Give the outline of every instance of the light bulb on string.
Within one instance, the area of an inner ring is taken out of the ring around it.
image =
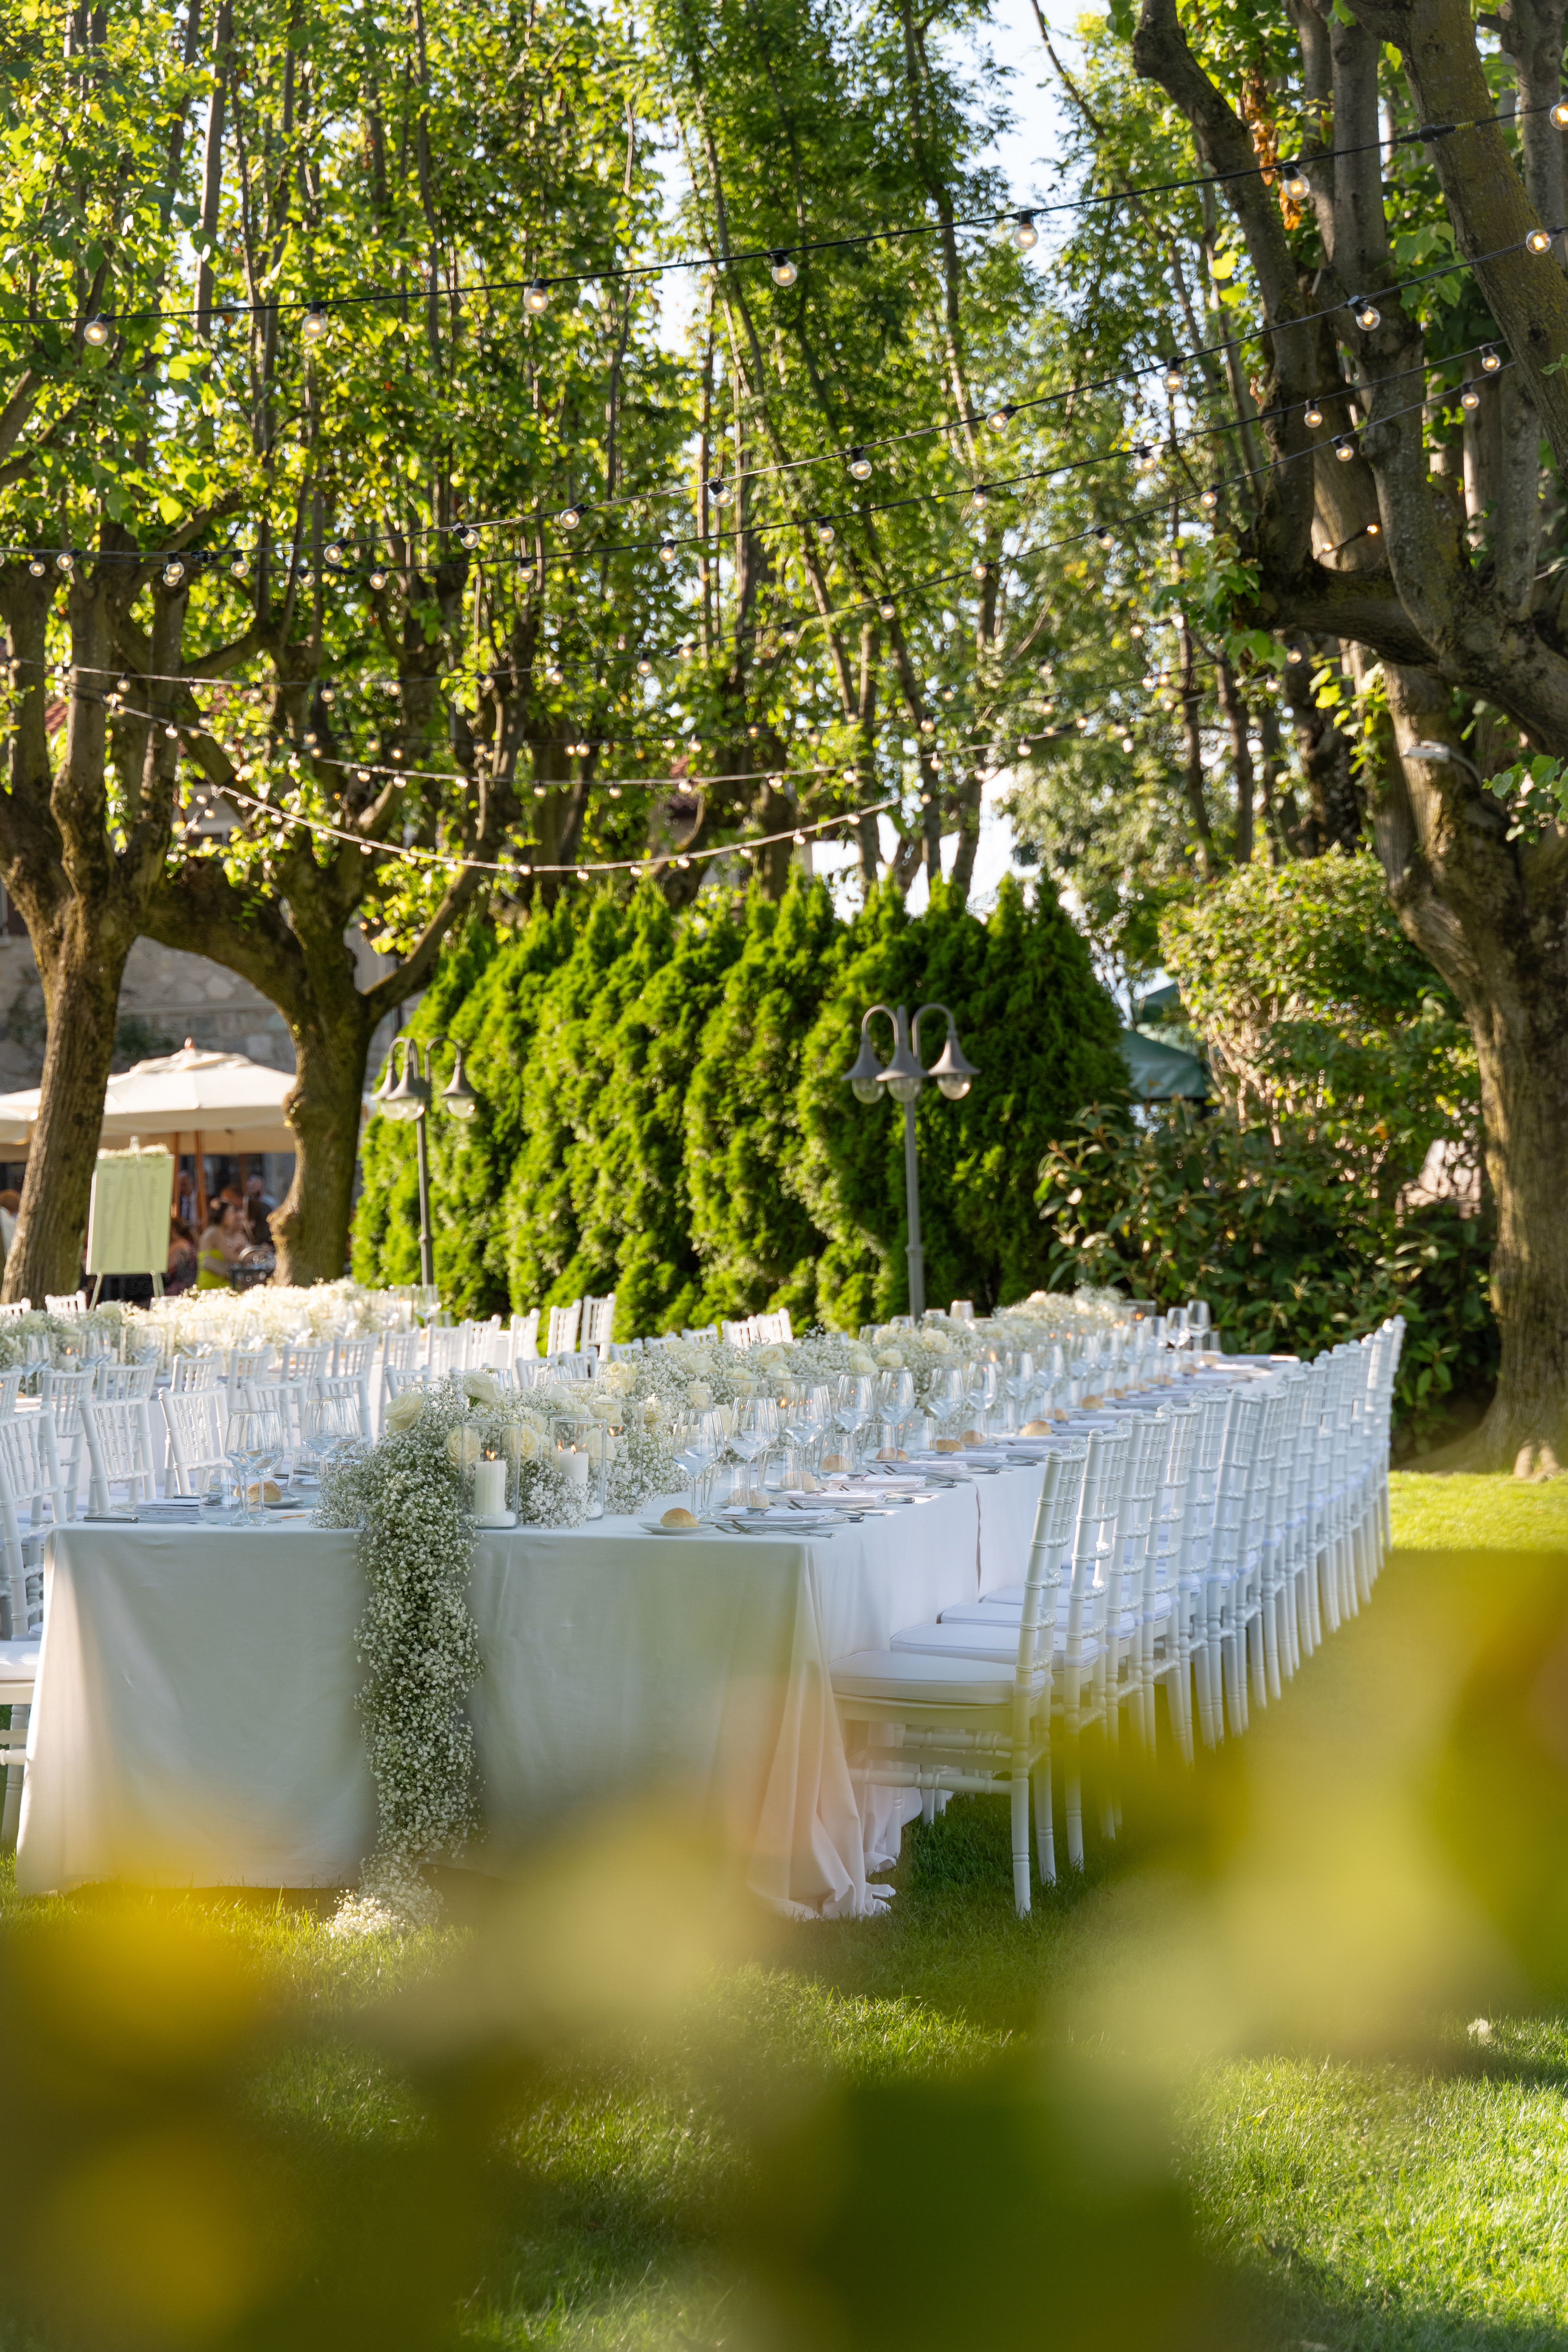
[[[1526,249],[1533,255],[1540,256],[1550,252],[1552,242],[1551,235],[1543,229],[1538,228],[1529,233],[1524,241]]]
[[[177,740],[179,730],[175,723],[170,721],[165,724],[163,731],[166,740]]]
[[[922,717],[919,722],[921,731],[928,734],[934,732],[937,721],[934,717],[928,714]]]
[[[480,540],[480,534],[478,529],[472,525],[462,527],[458,533],[459,543],[465,549],[471,550],[479,546]]]
[[[1553,125],[1560,130],[1568,129],[1568,104],[1559,101],[1550,110],[1550,119]]]
[[[1309,402],[1304,413],[1304,422],[1309,428],[1316,428],[1321,426],[1324,420],[1324,412],[1315,398],[1314,399]]]
[[[989,503],[988,492],[985,484],[974,485],[972,490],[972,505],[977,510],[984,510]]]
[[[1354,457],[1356,452],[1353,441],[1349,436],[1341,435],[1334,437],[1333,446],[1335,457],[1341,463],[1348,463]]]
[[[341,566],[343,561],[344,551],[341,542],[329,542],[324,551],[324,562],[330,566]]]
[[[1459,394],[1461,407],[1471,412],[1479,408],[1480,402],[1479,391],[1474,382],[1467,380]]]
[[[60,572],[68,574],[73,570],[74,557],[69,550],[62,550],[56,554],[56,567]]]
[[[83,331],[85,342],[96,348],[101,348],[109,341],[111,330],[111,320],[101,314],[97,314],[88,320]]]
[[[336,701],[336,688],[330,683],[323,683],[320,689],[320,699],[324,706],[331,708]]]
[[[388,575],[385,571],[377,567],[369,573],[369,583],[373,590],[379,591],[387,586]]]
[[[869,479],[873,471],[872,461],[862,447],[857,446],[850,451],[848,461],[848,470],[852,478],[860,482]]]
[[[653,675],[653,663],[645,656],[639,658],[636,666],[638,676],[647,677]]]
[[[1108,527],[1100,527],[1092,534],[1097,543],[1102,551],[1109,552],[1114,547],[1114,535]]]
[[[825,545],[830,545],[835,542],[836,533],[834,525],[826,520],[818,519],[816,524],[816,534],[820,542]]]
[[[1211,511],[1217,507],[1219,493],[1216,486],[1209,484],[1200,492],[1199,502],[1201,507]]]
[[[879,605],[879,616],[886,623],[891,623],[896,617],[896,606],[891,599],[883,599]]]
[[[313,342],[324,340],[330,330],[330,320],[319,304],[312,303],[307,310],[301,327],[301,333],[305,339]]]
[[[798,642],[798,632],[792,625],[785,625],[780,631],[780,642],[786,648],[793,648]]]
[[[1022,211],[1016,215],[1012,234],[1012,242],[1020,253],[1031,251],[1038,244],[1038,232],[1034,224],[1033,212]]]
[[[770,252],[770,274],[774,283],[782,288],[787,289],[795,283],[798,276],[798,268],[786,249],[775,248]]]
[[[35,555],[29,559],[27,569],[30,576],[37,578],[45,576],[47,567],[41,556]]]
[[[1136,471],[1148,474],[1157,470],[1160,461],[1160,456],[1157,448],[1150,445],[1140,444],[1133,450],[1133,465]]]
[[[547,667],[545,674],[547,681],[552,685],[559,685],[563,682],[563,673],[558,664],[552,662]]]
[[[237,581],[244,581],[247,573],[247,565],[243,556],[236,556],[231,562],[229,569],[232,577]]]
[[[548,282],[542,278],[537,277],[529,282],[524,294],[524,307],[532,315],[541,315],[548,309],[550,295]]]
[[[1373,303],[1366,297],[1354,297],[1349,305],[1360,328],[1369,332],[1376,329],[1381,322],[1381,313]]]
[[[1302,202],[1310,195],[1310,185],[1301,163],[1294,161],[1282,165],[1282,184],[1284,194],[1293,202]]]
[[[708,496],[712,502],[721,505],[728,502],[731,495],[731,485],[721,478],[710,478],[708,486]]]
[[[163,565],[161,576],[164,586],[171,588],[177,588],[184,581],[186,568],[183,561],[174,558]]]
[[[1005,432],[1016,413],[1013,404],[1000,404],[988,414],[986,421],[989,428],[997,433]]]
[[[1480,346],[1480,362],[1483,372],[1487,373],[1493,373],[1499,371],[1502,364],[1501,361],[1494,347],[1490,343]]]
[[[978,583],[982,583],[986,579],[989,568],[984,559],[977,557],[971,565],[972,577]]]
[[[581,510],[574,506],[568,506],[559,513],[556,519],[562,528],[567,530],[575,530],[580,525],[582,519]]]
[[[672,564],[676,560],[678,551],[675,541],[667,536],[660,542],[657,551],[659,562],[667,565]]]

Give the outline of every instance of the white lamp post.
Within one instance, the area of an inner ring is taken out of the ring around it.
[[[903,1106],[906,1187],[909,1237],[907,1246],[910,1312],[917,1323],[925,1310],[923,1264],[914,1107],[928,1077],[934,1079],[944,1097],[956,1101],[967,1094],[977,1070],[963,1055],[952,1015],[945,1005],[935,1003],[919,1007],[910,1020],[906,1008],[875,1004],[863,1014],[859,1055],[846,1078],[859,1102],[875,1102],[882,1087]],[[941,1013],[947,1024],[942,1052],[928,1071],[918,1056],[919,1024],[927,1013]],[[894,1031],[894,1054],[887,1066],[880,1065],[869,1039],[869,1023],[878,1013],[892,1021]]]

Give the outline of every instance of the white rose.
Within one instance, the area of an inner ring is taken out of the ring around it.
[[[595,1385],[616,1397],[624,1397],[629,1394],[635,1385],[637,1375],[635,1366],[623,1360],[619,1360],[605,1367]]]
[[[694,1380],[686,1390],[686,1402],[695,1409],[704,1410],[711,1406],[713,1402],[712,1391],[706,1383]]]
[[[848,1349],[847,1360],[851,1370],[858,1376],[866,1376],[873,1373],[877,1368],[876,1360],[869,1350],[858,1347]]]
[[[889,1347],[878,1351],[876,1362],[883,1368],[889,1370],[900,1370],[904,1368],[904,1357],[898,1349]]]
[[[424,1412],[426,1397],[420,1386],[411,1386],[401,1391],[387,1406],[384,1417],[385,1427],[388,1432],[398,1434],[408,1433]]]
[[[521,1421],[514,1424],[510,1433],[510,1441],[515,1445],[516,1456],[521,1462],[537,1459],[542,1450],[542,1435],[532,1424],[525,1421]]]
[[[501,1393],[499,1384],[491,1371],[481,1369],[467,1373],[464,1377],[464,1391],[470,1402],[489,1405],[499,1402]]]
[[[478,1433],[468,1427],[458,1426],[449,1430],[447,1440],[447,1457],[458,1466],[464,1468],[470,1466],[479,1458],[481,1448]]]

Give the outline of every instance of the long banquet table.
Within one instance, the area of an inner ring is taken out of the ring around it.
[[[781,1911],[848,1916],[874,1908],[866,1874],[895,1859],[900,1828],[919,1799],[882,1790],[858,1810],[830,1696],[829,1663],[1023,1573],[1041,1470],[1020,1465],[818,1537],[805,1534],[652,1536],[632,1519],[606,1518],[577,1530],[485,1531],[476,1542],[470,1590],[484,1670],[471,1697],[486,1832],[469,1860],[495,1873],[580,1811],[670,1788],[721,1830],[736,1876]],[[105,1877],[162,1885],[304,1886],[351,1884],[374,1838],[374,1796],[353,1698],[363,1676],[354,1648],[366,1595],[353,1537],[293,1522],[248,1530],[160,1524],[68,1526],[49,1538],[40,1673],[31,1719],[16,1872],[20,1891],[37,1894]]]

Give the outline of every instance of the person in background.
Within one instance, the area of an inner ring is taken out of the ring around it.
[[[245,1207],[246,1221],[251,1243],[260,1248],[270,1248],[274,1244],[268,1218],[277,1203],[266,1192],[262,1177],[253,1174],[247,1180]]]
[[[165,1295],[174,1296],[191,1288],[197,1280],[198,1255],[195,1241],[190,1227],[181,1216],[171,1214],[170,1235],[164,1282]]]
[[[196,1289],[230,1288],[231,1269],[252,1255],[241,1205],[236,1200],[214,1203],[212,1220],[197,1243]]]
[[[0,1264],[8,1257],[15,1234],[19,1208],[19,1195],[14,1189],[0,1190]]]

